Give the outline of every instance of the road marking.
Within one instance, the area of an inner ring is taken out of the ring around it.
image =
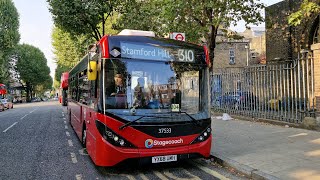
[[[213,170],[202,165],[202,164],[198,162],[194,162],[192,163],[197,165],[195,166],[201,169],[201,170],[221,180],[228,180],[230,179]]]
[[[68,132],[66,132],[66,134],[69,138],[70,137],[70,133]]]
[[[6,129],[2,132],[4,133],[8,131],[8,130],[18,123],[19,122],[16,122],[14,123]]]
[[[121,174],[119,175],[124,176],[130,180],[136,180],[136,178],[134,176],[126,174]]]
[[[158,171],[153,171],[155,175],[161,179],[162,180],[170,180]]]
[[[34,112],[34,111],[38,109],[39,108],[35,109],[28,113],[30,113],[30,114]]]
[[[68,127],[69,126],[65,125],[65,129],[68,129]]]
[[[181,168],[172,168],[174,169],[170,169],[176,172],[181,172],[181,171],[185,173],[186,174],[192,178],[180,178],[169,172],[169,170],[166,170],[162,173],[164,174],[170,178],[174,179],[185,180],[201,180],[201,178],[190,173],[185,169]]]
[[[66,124],[66,121],[64,121],[64,124]]]
[[[73,163],[77,163],[78,162],[76,157],[75,153],[70,153],[71,155],[71,159]]]
[[[21,120],[25,118],[28,114],[24,115],[24,116],[20,118]]]
[[[139,177],[140,176],[142,180],[149,180],[149,178],[145,175],[141,173],[139,173]]]
[[[82,180],[82,175],[81,174],[77,174],[76,176],[76,180]]]
[[[66,118],[64,118],[62,119],[66,120]]]
[[[301,134],[297,134],[289,136],[288,135],[289,138],[294,137],[303,136],[307,136],[309,134],[305,133],[299,133]]]
[[[73,144],[72,140],[68,140],[68,143],[71,148],[73,145]]]

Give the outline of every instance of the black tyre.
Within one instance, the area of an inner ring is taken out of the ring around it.
[[[85,126],[84,125],[82,132],[82,142],[81,142],[83,147],[85,148],[86,147],[86,143],[87,131]]]

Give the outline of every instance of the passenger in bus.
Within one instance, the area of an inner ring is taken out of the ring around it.
[[[146,107],[147,103],[147,99],[146,94],[147,91],[144,86],[145,84],[145,82],[144,77],[140,77],[139,79],[138,77],[138,82],[136,87],[134,89],[134,101],[133,106],[139,108],[141,108]]]

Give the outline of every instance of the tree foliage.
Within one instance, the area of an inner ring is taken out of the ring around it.
[[[316,3],[314,1],[308,0],[304,0],[300,7],[298,11],[294,12],[288,17],[288,21],[289,25],[291,25],[295,26],[300,25],[303,20],[307,20],[314,14],[318,14],[320,11],[320,6]]]
[[[121,0],[71,0],[46,0],[49,4],[49,10],[52,14],[55,25],[60,28],[60,29],[73,35],[91,35],[95,40],[99,40],[105,33],[105,26],[106,20],[112,16],[121,6],[122,2]]]
[[[263,17],[261,16],[260,11],[265,6],[258,1],[248,0],[222,0],[216,1],[182,0],[146,0],[144,1],[138,1],[134,3],[130,3],[126,8],[122,13],[121,20],[117,25],[118,28],[142,29],[147,30],[152,30],[161,36],[169,34],[171,32],[185,32],[186,34],[187,41],[198,43],[202,43],[201,41],[202,37],[209,48],[210,57],[212,62],[214,55],[213,56],[218,28],[224,27],[225,28],[229,27],[231,24],[236,25],[239,20],[244,20],[248,24],[256,24],[263,21]]]
[[[16,46],[20,39],[20,35],[18,30],[19,28],[19,16],[17,10],[12,1],[13,0],[0,0],[0,82],[5,82],[7,83],[9,76],[8,70],[9,68],[9,64],[8,62],[10,53],[15,46]]]
[[[30,101],[30,94],[32,94],[32,90],[37,87],[41,86],[44,88],[48,88],[49,90],[52,84],[52,79],[50,75],[50,70],[48,66],[47,65],[47,61],[43,53],[41,50],[31,45],[25,44],[21,44],[23,45],[18,45],[15,52],[15,57],[17,61],[16,66],[16,70],[18,73],[20,79],[24,82],[25,82],[27,91],[27,97]]]
[[[89,44],[93,42],[93,40],[83,35],[73,36],[71,34],[64,31],[57,27],[54,27],[52,34],[52,45],[54,50],[53,51],[57,65],[64,66],[70,68],[74,66],[86,52],[86,48]]]
[[[52,43],[54,50],[55,59],[57,64],[57,68],[55,71],[55,80],[54,87],[59,89],[60,78],[62,73],[68,71],[75,65],[79,62],[79,61],[85,54],[89,45],[95,42],[95,39],[87,35],[73,35],[57,27],[54,27],[52,35]],[[105,25],[104,23],[105,28],[105,32],[109,34],[117,34],[119,31],[112,29],[112,24],[116,23],[117,17],[116,13],[114,15],[107,19]],[[97,26],[101,27],[102,23]]]
[[[88,37],[84,35],[71,35],[71,34],[64,31],[57,27],[54,27],[52,34],[52,45],[54,50],[53,52],[55,56],[55,60],[57,65],[57,67],[55,71],[55,79],[58,83],[59,85],[61,75],[63,72],[68,71],[75,65],[76,65],[86,52],[86,48],[90,43],[94,42],[93,38]],[[59,87],[56,82],[54,85],[55,88],[59,88]]]

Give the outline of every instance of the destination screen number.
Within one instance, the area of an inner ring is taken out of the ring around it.
[[[195,58],[194,51],[189,49],[178,49],[178,61],[183,62],[194,62],[195,60]]]

